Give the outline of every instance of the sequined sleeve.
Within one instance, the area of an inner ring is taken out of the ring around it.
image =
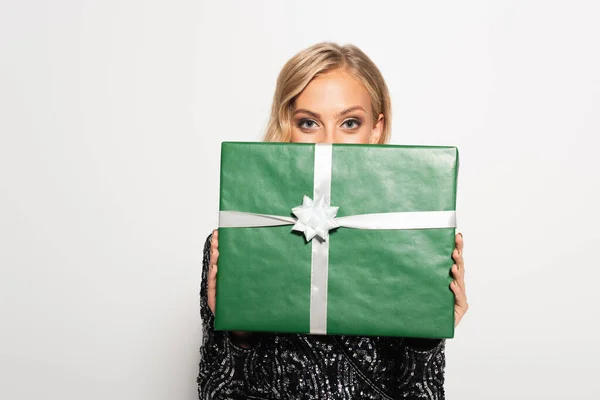
[[[214,317],[208,305],[207,288],[209,263],[210,259],[210,248],[212,237],[212,233],[207,239],[204,246],[203,255],[202,276],[200,292],[200,311],[202,323],[202,342],[200,350],[200,356],[199,373],[197,379],[199,399],[231,399],[242,398],[243,378],[239,376],[240,367],[248,354],[253,351],[240,348],[231,343],[228,332],[214,331]]]
[[[437,345],[432,348],[428,348],[426,344],[404,340],[400,348],[404,354],[400,377],[402,398],[414,399],[445,400],[444,381],[444,372],[446,364],[445,355],[445,340],[437,341]]]

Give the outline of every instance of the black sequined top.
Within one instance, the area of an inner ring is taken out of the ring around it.
[[[201,315],[203,323],[203,341],[200,349],[201,357],[197,379],[199,399],[433,399],[444,399],[444,371],[445,365],[444,340],[422,340],[382,337],[324,336],[293,334],[254,334],[255,345],[247,350],[232,344],[228,332],[214,331],[214,317],[207,304],[207,282],[211,235],[204,246],[202,281],[200,292]]]

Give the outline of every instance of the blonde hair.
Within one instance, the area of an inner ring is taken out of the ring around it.
[[[301,51],[291,58],[284,66],[279,74],[273,100],[270,118],[264,138],[267,142],[289,142],[291,138],[292,116],[295,99],[314,78],[321,74],[335,70],[340,69],[350,74],[362,83],[371,97],[372,113],[375,124],[380,113],[384,116],[382,132],[378,144],[384,144],[389,139],[391,127],[391,102],[387,86],[380,71],[370,58],[356,46],[348,44],[343,46],[329,42],[321,42]]]

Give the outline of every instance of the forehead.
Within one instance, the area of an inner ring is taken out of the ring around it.
[[[295,109],[303,108],[320,113],[335,113],[353,106],[359,105],[369,112],[371,107],[371,100],[368,91],[357,79],[345,72],[336,70],[318,76],[312,80],[296,99],[295,104]]]

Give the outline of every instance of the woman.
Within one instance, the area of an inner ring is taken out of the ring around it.
[[[249,334],[241,332],[221,332],[213,330],[218,254],[218,233],[216,229],[207,240],[204,249],[201,295],[201,314],[203,322],[203,340],[198,385],[200,399],[395,399],[444,399],[444,340],[379,337],[319,336],[288,334]],[[285,142],[385,144],[389,138],[391,114],[388,90],[380,71],[362,51],[352,45],[340,46],[330,43],[320,43],[302,51],[287,62],[279,75],[265,140]],[[455,295],[455,320],[458,325],[468,308],[465,292],[462,235],[458,234],[452,257],[455,262],[451,269],[454,279],[450,286]]]

